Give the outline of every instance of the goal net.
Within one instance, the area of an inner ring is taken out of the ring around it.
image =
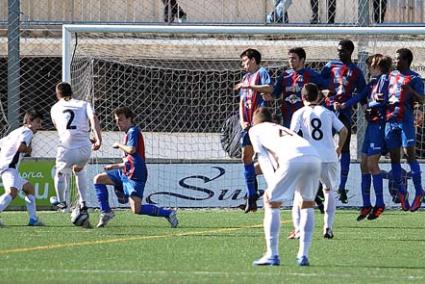
[[[327,61],[337,58],[337,44],[342,39],[351,39],[355,44],[353,59],[366,74],[365,61],[368,55],[380,53],[393,57],[397,49],[404,47],[410,48],[414,55],[413,69],[424,74],[425,50],[424,37],[425,29],[419,28],[406,29],[402,28],[272,27],[204,26],[130,26],[66,25],[63,30],[63,79],[72,82],[75,94],[80,98],[91,101],[100,118],[105,142],[102,149],[96,153],[96,163],[101,164],[108,159],[118,159],[121,153],[111,147],[112,143],[121,139],[122,133],[118,133],[111,113],[117,106],[129,106],[136,114],[136,121],[144,133],[149,176],[145,193],[146,201],[174,207],[234,207],[243,202],[245,188],[241,164],[238,158],[223,145],[223,126],[232,124],[231,120],[238,112],[239,94],[232,89],[242,76],[239,55],[244,50],[251,47],[259,50],[262,55],[262,65],[268,69],[273,80],[287,67],[287,50],[294,47],[303,47],[307,54],[307,65],[319,71]],[[351,148],[351,157],[353,161],[357,160],[366,124],[361,109],[357,108],[353,113]],[[360,186],[360,174],[357,166],[352,166],[347,187],[354,194]],[[422,158],[424,154],[423,127],[417,127],[418,155]],[[279,100],[271,106],[279,113]],[[265,188],[264,181],[260,178],[260,190]],[[236,139],[229,130],[230,139]]]

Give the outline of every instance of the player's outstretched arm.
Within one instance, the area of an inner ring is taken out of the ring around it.
[[[336,151],[339,157],[341,154],[341,152],[348,135],[348,131],[346,127],[344,126],[339,132],[339,138],[338,145],[336,149]]]
[[[21,143],[18,149],[18,152],[22,153],[31,154],[32,150],[32,147],[31,146],[27,146],[25,143]]]
[[[93,147],[92,145],[93,150],[98,150],[101,146],[102,142],[100,125],[99,121],[96,115],[94,114],[90,119],[91,128],[94,130],[94,136]]]
[[[115,142],[112,147],[117,149],[121,149],[123,151],[128,154],[134,154],[136,151],[136,147],[126,145],[116,142]]]

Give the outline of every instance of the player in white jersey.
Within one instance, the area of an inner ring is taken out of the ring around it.
[[[263,257],[253,262],[253,265],[279,265],[278,245],[280,229],[280,208],[284,200],[291,200],[295,191],[301,209],[300,220],[300,240],[297,261],[300,266],[309,266],[308,254],[314,229],[314,201],[318,187],[321,165],[320,156],[310,143],[292,131],[278,124],[272,123],[270,112],[264,108],[258,108],[254,113],[253,126],[248,132],[261,169],[267,183],[267,188],[264,194],[264,227],[267,251]]]
[[[348,133],[348,131],[344,125],[333,112],[320,105],[321,98],[319,94],[319,90],[316,85],[312,83],[305,84],[301,92],[304,106],[293,114],[290,129],[297,133],[301,130],[303,137],[311,143],[320,155],[322,162],[322,167],[320,180],[323,185],[324,199],[324,238],[333,239],[333,224],[336,210],[335,193],[339,184],[339,178],[340,166],[338,157],[340,154]],[[298,206],[293,206],[292,214],[295,231],[299,225],[299,211]],[[336,145],[333,136],[332,129],[335,129],[339,134],[339,138],[338,145]],[[294,200],[294,204],[297,204],[298,200]]]
[[[5,192],[4,194],[0,196],[0,213],[18,196],[18,192],[23,191],[25,194],[26,207],[29,215],[29,226],[42,226],[43,224],[36,215],[36,203],[34,186],[29,182],[21,177],[19,173],[19,164],[24,155],[32,153],[31,142],[34,134],[40,129],[41,129],[43,116],[40,112],[34,110],[32,111],[27,111],[24,117],[24,125],[21,127],[14,130],[8,135],[0,140],[0,172]],[[0,219],[0,227],[3,225]]]
[[[58,208],[67,208],[65,193],[69,192],[68,185],[68,181],[72,171],[74,172],[76,180],[76,185],[79,195],[79,201],[80,207],[85,209],[85,194],[87,186],[87,180],[84,168],[90,159],[91,149],[98,150],[101,145],[101,135],[100,126],[96,115],[90,103],[85,101],[74,99],[72,98],[73,92],[70,83],[62,82],[56,85],[56,96],[58,101],[51,109],[51,116],[53,123],[57,130],[59,135],[59,143],[57,148],[56,165],[56,171],[54,180],[57,197],[59,204]],[[92,128],[95,137],[91,141],[90,134]]]

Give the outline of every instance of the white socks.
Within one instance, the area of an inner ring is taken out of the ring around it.
[[[36,200],[34,195],[28,194],[30,195],[26,195],[25,198],[26,206],[30,219],[37,219],[36,212],[36,204],[35,200]]]
[[[266,256],[270,257],[271,256],[279,255],[278,248],[279,244],[280,222],[280,209],[278,208],[272,209],[274,208],[265,208],[264,217],[264,223],[263,221],[267,249]]]
[[[295,201],[294,199],[294,203],[292,207],[292,216],[293,226],[294,230],[298,232],[299,231],[300,217],[300,209],[298,205]]]
[[[6,193],[4,193],[4,194],[0,196],[0,212],[4,211],[4,209],[8,207],[8,206],[11,202],[12,200],[12,196],[10,194]]]
[[[79,195],[79,203],[82,204],[85,200],[87,185],[87,179],[85,170],[84,169],[79,172],[77,172],[75,173],[76,185]]]
[[[307,208],[305,209],[301,209],[300,212],[300,231],[299,250],[297,256],[297,258],[304,256],[308,257],[309,247],[310,249],[314,228],[314,208]]]
[[[54,184],[56,192],[56,197],[57,195],[58,202],[62,202],[66,201],[64,193],[67,188],[67,183],[66,176],[63,174],[56,173],[54,179]]]
[[[328,228],[332,229],[335,216],[336,208],[335,196],[335,192],[331,190],[327,191],[323,190],[324,196],[324,212],[325,210],[324,219],[324,229]]]

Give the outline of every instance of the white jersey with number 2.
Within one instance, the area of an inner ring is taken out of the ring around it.
[[[70,149],[76,149],[82,147],[86,147],[91,145],[90,138],[90,128],[89,119],[94,116],[94,112],[90,103],[85,101],[73,99],[68,100],[60,99],[51,109],[51,117],[59,134],[60,146]]]

